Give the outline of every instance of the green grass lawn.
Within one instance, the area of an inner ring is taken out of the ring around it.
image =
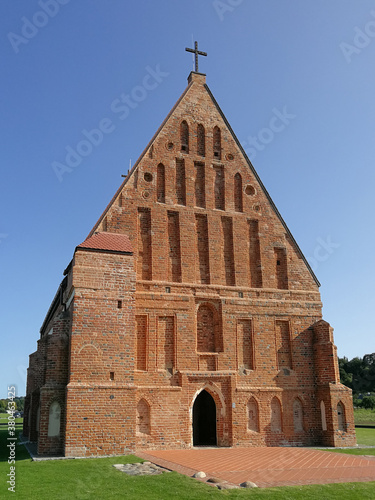
[[[354,483],[293,487],[272,488],[252,490],[234,490],[220,491],[215,488],[174,472],[148,477],[131,477],[113,468],[113,464],[139,461],[135,456],[129,456],[93,459],[61,460],[38,462],[32,462],[23,446],[18,446],[16,468],[16,493],[15,498],[28,500],[81,499],[90,499],[175,500],[215,499],[215,498],[287,500],[301,499],[314,500],[318,498],[324,500],[374,500],[375,483]],[[6,447],[7,430],[0,429],[0,473],[3,479],[10,470],[7,461],[8,453]],[[7,494],[5,480],[0,483],[0,498],[5,498]]]
[[[354,410],[354,416],[355,424],[370,425],[374,425],[375,427],[375,410],[361,408],[357,408],[355,409]]]
[[[362,428],[356,428],[356,434],[358,446],[359,445],[375,446],[375,427],[374,429]]]

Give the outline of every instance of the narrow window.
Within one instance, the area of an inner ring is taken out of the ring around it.
[[[197,252],[198,257],[197,262],[197,283],[210,284],[209,254],[208,226],[207,216],[203,214],[196,214],[196,230]]]
[[[145,280],[152,280],[152,260],[151,237],[151,214],[150,209],[144,208],[138,208],[138,252],[137,275],[138,279]]]
[[[224,270],[224,284],[230,286],[235,286],[235,273],[234,254],[233,231],[233,223],[232,218],[228,217],[221,217],[222,227],[223,248]]]
[[[176,192],[177,204],[182,205],[186,205],[186,182],[185,167],[185,163],[183,159],[176,159]]]
[[[136,430],[137,434],[150,434],[150,408],[147,402],[142,398],[137,405],[137,410]]]
[[[337,409],[338,425],[338,430],[342,431],[346,431],[345,420],[345,411],[344,406],[340,401],[337,405]]]
[[[282,428],[282,419],[281,406],[280,402],[278,398],[274,397],[271,402],[271,431],[274,432],[281,432]]]
[[[180,240],[180,236],[179,213],[177,212],[168,211],[168,275],[167,277],[168,281],[181,282],[181,257]]]
[[[198,155],[203,156],[205,156],[205,130],[203,125],[202,124],[198,124],[197,129],[197,149]]]
[[[303,409],[301,401],[297,398],[296,398],[293,403],[293,412],[294,430],[297,434],[297,432],[302,432],[303,430]]]
[[[165,203],[165,168],[163,164],[159,163],[157,167],[157,201],[160,203]]]
[[[254,397],[253,397],[248,401],[247,406],[247,426],[248,430],[255,432],[259,432],[259,419],[258,404]]]
[[[189,128],[187,123],[185,120],[181,122],[180,129],[180,135],[181,151],[188,153],[189,151]]]
[[[206,205],[205,200],[205,163],[195,162],[196,177],[195,178],[195,205],[198,207],[205,208]]]
[[[123,308],[122,307],[122,300],[118,300],[117,303],[118,310],[119,309]]]
[[[249,259],[250,279],[251,287],[256,288],[262,288],[262,280],[261,257],[260,247],[259,228],[259,224],[257,220],[249,220]]]
[[[50,405],[49,412],[48,433],[48,437],[52,437],[61,435],[60,434],[60,429],[61,409],[60,404],[56,401]]]
[[[213,130],[213,155],[215,159],[220,160],[221,158],[221,132],[219,128],[220,127],[215,126]]]
[[[242,193],[243,195],[242,186],[242,178],[240,174],[236,173],[234,177],[234,199],[235,211],[238,212],[243,212],[243,200]]]
[[[136,369],[144,371],[147,370],[147,336],[148,332],[147,315],[137,315],[135,319],[136,321],[136,354],[135,358],[136,364]]]
[[[225,210],[225,186],[224,169],[221,165],[220,167],[214,167],[215,176],[214,185],[214,193],[215,205],[215,209]]]
[[[274,248],[275,257],[275,263],[276,271],[275,269],[276,279],[276,288],[281,289],[288,289],[288,284],[287,261],[287,254],[285,248]]]
[[[322,429],[323,431],[327,431],[326,414],[325,408],[325,404],[323,400],[322,400],[320,404],[321,416]]]
[[[110,380],[113,381],[114,381],[114,372],[110,372]]]

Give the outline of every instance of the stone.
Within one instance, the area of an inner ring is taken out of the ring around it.
[[[216,485],[219,490],[239,489],[239,486],[233,484],[221,483]]]
[[[226,483],[226,481],[215,477],[209,477],[211,478],[207,479],[207,482],[216,484],[219,483]]]
[[[198,471],[200,472],[196,472],[195,475],[194,473],[192,477],[195,478],[205,478],[206,476],[206,474],[202,471]]]
[[[258,486],[254,483],[250,481],[245,481],[240,484],[240,487],[245,488],[257,488]]]

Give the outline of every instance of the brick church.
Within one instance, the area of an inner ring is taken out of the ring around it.
[[[354,446],[355,438],[351,391],[340,383],[333,329],[322,318],[322,306],[317,279],[253,167],[207,85],[205,75],[196,71],[190,73],[187,87],[144,150],[84,242],[78,244],[40,330],[37,351],[30,355],[23,434],[38,445],[39,454],[62,454],[69,457],[80,456],[119,455],[129,450],[181,448],[196,446]]]

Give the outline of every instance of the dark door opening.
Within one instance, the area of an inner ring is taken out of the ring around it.
[[[216,431],[216,405],[214,400],[210,394],[204,390],[197,396],[193,406],[193,446],[214,446],[217,444]]]

